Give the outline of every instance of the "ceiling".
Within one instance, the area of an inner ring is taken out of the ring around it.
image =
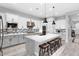
[[[37,17],[43,18],[46,17],[57,16],[64,15],[64,14],[72,11],[79,10],[79,3],[45,3],[47,4],[43,3],[44,4],[40,3],[0,3],[0,6],[5,7],[9,9],[15,10],[28,14],[33,15]],[[55,8],[53,8],[54,5]]]

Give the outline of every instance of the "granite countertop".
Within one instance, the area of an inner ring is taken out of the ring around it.
[[[15,35],[19,35],[28,34],[26,33],[7,33],[9,34],[4,34],[4,36],[8,36]]]
[[[4,33],[4,36],[8,36],[15,35],[28,35],[26,36],[30,35],[35,34],[40,34],[38,32],[34,33],[19,33],[15,32],[17,33]],[[1,35],[2,35],[2,34],[1,33]]]
[[[32,40],[33,40],[37,42],[41,42],[45,41],[49,40],[48,41],[52,39],[60,36],[59,34],[48,34],[44,35],[40,36],[42,35],[34,35],[26,36],[24,37]]]

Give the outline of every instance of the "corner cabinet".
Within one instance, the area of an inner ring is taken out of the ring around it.
[[[16,46],[16,45],[24,43],[24,40],[23,35],[12,35],[10,36],[4,36],[3,41],[3,48],[11,47],[12,46]]]

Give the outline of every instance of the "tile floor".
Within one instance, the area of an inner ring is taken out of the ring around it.
[[[52,56],[79,56],[79,35],[76,35],[76,38],[74,43],[70,42],[66,44],[65,45],[65,41],[62,41],[62,45],[63,44]],[[10,51],[7,51],[8,49],[5,50],[4,48],[4,55],[8,55],[6,56],[12,55],[12,54],[15,56],[17,55],[18,57],[18,53],[22,53],[20,55],[21,56],[23,52],[23,55],[26,50],[23,48],[25,45],[21,45],[17,47],[17,49],[15,48],[16,49],[10,48],[13,52],[13,49],[15,52],[18,51],[17,54],[13,54],[13,53],[11,54],[10,52],[12,51],[8,50]],[[18,49],[22,49],[20,50],[16,50]],[[22,52],[20,51],[22,50]],[[7,53],[8,53],[9,54],[7,54]]]
[[[57,54],[57,56],[79,56],[79,35],[76,35],[76,39],[75,39],[75,42],[74,43],[70,42],[64,45],[59,50],[55,55]],[[61,52],[61,53],[60,52]],[[59,53],[60,53],[60,54]],[[58,55],[59,54],[59,55]]]

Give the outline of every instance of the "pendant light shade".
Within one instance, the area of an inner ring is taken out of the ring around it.
[[[0,16],[0,19],[2,19],[2,16]]]
[[[43,23],[49,23],[47,21],[47,17],[46,19],[45,17]]]
[[[54,14],[55,11],[54,8],[55,10],[55,6],[53,6],[53,16],[55,16],[55,12]],[[53,20],[52,25],[53,25],[57,24],[55,22],[55,20]]]
[[[52,25],[55,25],[56,24],[54,20],[53,21]]]

